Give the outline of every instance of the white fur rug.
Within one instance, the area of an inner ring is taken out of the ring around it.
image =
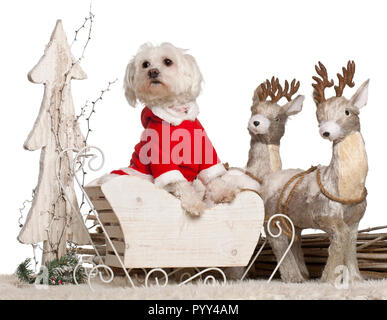
[[[12,275],[0,275],[0,300],[11,299],[105,299],[153,299],[157,300],[170,299],[240,299],[387,299],[387,280],[367,281],[358,283],[347,289],[337,289],[333,286],[312,281],[302,284],[285,284],[279,281],[274,281],[269,284],[262,280],[254,280],[239,282],[232,282],[225,285],[204,285],[203,283],[189,284],[179,287],[172,285],[165,287],[154,287],[148,288],[142,287],[130,288],[123,278],[116,278],[113,283],[105,285],[98,283],[94,284],[94,292],[86,285],[51,286],[47,289],[38,289],[33,285],[22,284]]]

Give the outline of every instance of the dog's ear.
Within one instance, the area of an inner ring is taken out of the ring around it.
[[[192,83],[191,88],[191,93],[195,98],[199,95],[201,90],[201,86],[203,79],[202,75],[194,57],[189,54],[183,54],[183,58],[184,58],[187,65],[187,70],[189,74],[191,83]]]
[[[134,86],[135,64],[133,59],[127,66],[124,80],[124,84],[125,96],[128,102],[132,107],[136,107],[137,102],[137,98],[135,93]]]

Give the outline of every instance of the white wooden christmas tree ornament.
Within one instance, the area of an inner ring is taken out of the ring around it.
[[[72,54],[61,20],[58,20],[49,42],[41,59],[28,75],[28,79],[34,83],[44,84],[45,90],[39,114],[33,127],[24,145],[25,149],[32,151],[41,149],[40,170],[38,182],[35,192],[33,202],[25,223],[18,237],[20,243],[34,244],[44,241],[44,250],[42,262],[48,261],[62,256],[65,252],[67,240],[80,244],[88,244],[88,237],[80,220],[76,216],[80,212],[73,212],[72,207],[79,208],[75,194],[71,169],[71,162],[72,156],[71,152],[65,154],[59,161],[59,176],[63,185],[70,196],[71,203],[66,202],[56,177],[56,161],[59,154],[69,148],[81,149],[84,145],[84,138],[76,120],[71,90],[71,79],[77,79],[82,80],[88,78]]]

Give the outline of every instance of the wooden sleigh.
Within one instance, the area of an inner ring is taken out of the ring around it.
[[[264,218],[263,202],[256,193],[249,191],[241,192],[231,204],[220,204],[206,211],[202,216],[194,218],[186,214],[182,208],[178,199],[163,189],[157,187],[152,183],[144,179],[133,176],[120,176],[100,185],[92,182],[85,187],[86,192],[98,213],[99,217],[122,260],[126,268],[207,267],[216,266],[220,267],[247,266],[258,241]],[[119,267],[121,266],[111,246],[107,244],[105,263],[109,266]]]
[[[220,267],[243,267],[249,265],[241,279],[243,279],[267,242],[264,243],[253,258],[252,257],[263,229],[264,217],[264,207],[262,199],[254,191],[241,191],[231,203],[220,204],[208,209],[199,217],[190,217],[181,207],[180,200],[147,180],[134,176],[120,176],[99,185],[98,178],[85,186],[75,173],[82,170],[87,161],[91,170],[96,171],[102,168],[104,159],[101,149],[94,147],[87,147],[77,153],[73,161],[74,177],[93,213],[96,221],[102,229],[106,245],[105,256],[101,255],[89,233],[90,243],[100,259],[89,273],[89,286],[91,276],[99,269],[106,269],[111,275],[109,282],[115,277],[111,267],[122,268],[130,283],[135,286],[129,273],[133,268],[145,270],[147,286],[149,275],[155,271],[162,272],[167,284],[169,275],[162,268],[173,268],[177,270],[185,268],[195,268],[197,274],[182,282],[186,283],[208,271],[219,271],[226,282],[226,276]],[[97,169],[90,165],[99,155],[102,159],[102,163]],[[270,281],[293,243],[294,235],[293,229],[293,239],[269,280]],[[269,227],[267,231],[273,236],[280,236],[282,230],[277,220],[278,234],[272,234]],[[267,222],[270,225],[274,216]],[[79,214],[80,219],[84,222],[83,217]],[[68,150],[59,155],[60,158]],[[72,210],[79,212],[76,207]]]

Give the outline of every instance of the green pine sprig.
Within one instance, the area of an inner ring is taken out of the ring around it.
[[[33,270],[30,269],[31,258],[27,258],[17,267],[16,274],[18,278],[21,282],[31,284],[35,282],[36,276],[33,271]]]
[[[58,259],[51,260],[45,263],[48,273],[48,284],[52,285],[75,284],[74,277],[74,268],[78,265],[79,261],[76,255],[74,250],[68,250],[66,254]],[[30,267],[31,258],[28,258],[18,266],[16,271],[16,275],[21,282],[30,284],[34,283],[37,277],[43,274],[43,269],[36,275]],[[83,283],[86,281],[87,277],[85,270],[81,265],[75,272],[75,277],[78,283]],[[40,277],[40,284],[44,284],[44,280],[43,277]]]

